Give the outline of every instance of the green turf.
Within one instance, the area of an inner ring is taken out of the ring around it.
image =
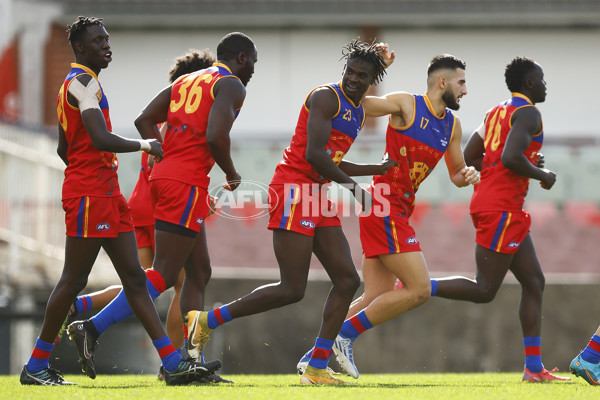
[[[352,386],[339,387],[313,386],[309,387],[301,386],[297,375],[225,375],[230,379],[234,380],[235,384],[230,384],[177,387],[168,387],[151,375],[102,375],[93,381],[81,375],[66,375],[67,380],[77,383],[77,387],[55,387],[21,386],[17,376],[0,376],[0,399],[40,399],[47,400],[92,399],[96,400],[169,399],[211,400],[216,399],[242,399],[246,400],[261,399],[351,400],[356,399],[393,399],[398,398],[410,400],[454,399],[510,399],[543,400],[600,398],[600,387],[591,386],[581,378],[575,378],[572,382],[522,383],[520,373],[488,373],[448,374],[362,374],[359,380],[345,379],[356,384]]]

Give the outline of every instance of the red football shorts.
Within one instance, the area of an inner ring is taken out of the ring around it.
[[[151,247],[154,254],[155,248],[155,225],[145,225],[143,226],[135,226],[135,232],[138,250],[140,248]]]
[[[518,211],[500,211],[476,212],[471,215],[473,223],[476,229],[476,243],[483,247],[500,253],[513,254],[517,252],[522,241],[529,231],[531,224],[530,214],[523,210]]]
[[[151,191],[153,203],[155,204],[154,213],[155,220],[156,219],[171,223],[194,231],[199,232],[206,217],[209,211],[208,194],[207,189],[168,179],[157,179],[151,181]]]
[[[359,216],[360,238],[363,250],[364,256],[368,258],[372,258],[380,255],[402,253],[408,252],[421,251],[420,243],[415,235],[415,231],[409,223],[408,218],[399,216],[397,212],[393,212],[393,208],[389,215],[383,216],[379,216],[373,212],[369,214]]]
[[[119,233],[126,232],[130,232],[134,230],[132,215],[127,203],[123,196],[119,195],[114,197],[103,197],[87,196],[65,199],[62,202],[65,213],[66,233],[67,236],[88,238],[117,237]]]
[[[282,229],[292,231],[309,236],[314,236],[314,229],[320,227],[341,226],[341,221],[338,216],[336,205],[327,198],[327,189],[323,185],[310,183],[306,184],[271,184],[269,188],[269,208],[270,218],[267,229]]]

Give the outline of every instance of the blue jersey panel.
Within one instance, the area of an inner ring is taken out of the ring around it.
[[[413,123],[407,130],[398,130],[407,136],[441,152],[445,152],[452,135],[454,123],[454,116],[447,108],[444,118],[440,118],[433,114],[429,108],[423,96],[415,95],[415,117]]]

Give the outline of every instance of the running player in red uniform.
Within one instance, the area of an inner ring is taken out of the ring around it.
[[[207,365],[183,360],[166,335],[146,288],[144,274],[139,262],[131,213],[120,191],[117,175],[117,152],[131,152],[143,150],[160,159],[163,155],[160,143],[156,140],[141,140],[127,139],[112,133],[107,99],[98,81],[98,75],[112,60],[109,36],[100,18],[79,17],[68,29],[69,39],[76,59],[59,92],[57,103],[59,138],[58,153],[66,165],[62,197],[66,226],[65,262],[63,272],[48,301],[45,318],[31,358],[21,371],[20,382],[25,385],[62,385],[73,384],[63,380],[59,372],[49,366],[49,357],[56,337],[74,299],[84,287],[100,248],[104,249],[111,259],[122,281],[124,291],[135,313],[152,339],[163,363],[167,384],[183,384],[198,380],[213,372],[220,362]]]
[[[542,295],[544,287],[544,278],[529,231],[531,222],[530,215],[522,208],[531,178],[539,180],[542,188],[549,189],[555,184],[556,173],[543,168],[543,158],[540,152],[543,140],[543,127],[541,115],[535,104],[545,101],[546,87],[541,66],[528,58],[516,57],[506,66],[505,78],[511,97],[490,110],[487,114],[484,122],[470,138],[464,151],[466,162],[481,171],[481,183],[475,187],[470,206],[470,211],[476,231],[476,248],[475,253],[477,268],[475,280],[462,277],[454,277],[432,280],[432,295],[445,298],[482,303],[487,303],[493,300],[508,270],[512,272],[522,286],[522,292],[519,310],[525,353],[524,381],[534,382],[571,379],[557,376],[544,368],[541,357],[541,335]]]
[[[150,179],[151,191],[155,208],[155,255],[153,267],[145,271],[150,295],[153,300],[177,282],[182,265],[186,275],[182,289],[180,305],[182,312],[203,308],[205,285],[210,277],[211,271],[205,234],[202,228],[209,211],[208,185],[210,179],[208,173],[216,162],[226,175],[229,190],[238,188],[241,179],[231,159],[229,132],[245,98],[247,85],[253,74],[257,56],[257,50],[252,40],[244,33],[234,32],[223,37],[217,47],[217,62],[211,67],[182,76],[157,94],[136,119],[135,124],[142,137],[163,139],[156,125],[165,121],[167,125],[163,145],[165,159],[155,164]],[[93,368],[93,353],[95,349],[95,340],[110,326],[123,320],[133,313],[122,291],[110,304],[89,320],[75,322],[68,327],[85,332],[93,341],[86,354],[79,350],[80,357],[84,358],[88,370]],[[192,354],[197,360],[201,354]]]
[[[462,132],[460,122],[451,110],[459,110],[459,100],[467,93],[465,75],[465,63],[456,57],[444,54],[434,57],[428,66],[427,90],[424,95],[415,95],[404,92],[395,92],[382,97],[367,97],[363,103],[368,116],[390,115],[386,136],[386,153],[399,164],[384,175],[374,177],[369,189],[374,198],[373,209],[379,208],[383,212],[360,216],[360,236],[364,254],[362,270],[365,287],[363,294],[352,303],[333,348],[337,360],[348,375],[358,379],[359,374],[353,359],[353,342],[362,333],[424,303],[429,298],[430,286],[426,262],[414,231],[409,222],[415,203],[415,195],[420,185],[432,171],[440,159],[444,156],[451,182],[460,187],[478,183],[479,175],[474,168],[466,166],[460,147]],[[403,290],[394,290],[396,279],[400,279],[404,286]],[[306,360],[306,354],[298,363],[298,369],[303,370]]]
[[[154,162],[153,158],[149,158],[148,153],[143,153],[141,157],[141,167],[138,179],[128,201],[132,214],[140,262],[144,269],[151,268],[153,263],[155,242],[154,235],[154,209],[152,204],[149,179]],[[207,49],[202,51],[191,50],[175,59],[169,71],[169,82],[172,83],[181,76],[202,69],[210,67],[216,60],[214,55]],[[123,287],[115,284],[101,291],[79,296],[73,304],[69,313],[69,324],[77,314],[92,310],[100,310],[110,303],[119,293]],[[174,295],[167,315],[166,328],[169,337],[173,345],[177,348],[181,348],[183,344],[182,318],[179,303],[181,288],[185,274],[182,268],[177,282],[174,286]]]
[[[342,160],[364,123],[364,112],[361,102],[370,85],[378,83],[384,75],[386,65],[376,45],[369,45],[356,39],[347,45],[343,54],[347,60],[341,82],[320,86],[309,93],[301,109],[297,125],[289,147],[284,151],[283,160],[278,164],[270,186],[270,220],[268,226],[273,232],[273,244],[281,275],[280,282],[260,287],[240,299],[209,312],[195,311],[188,313],[189,343],[202,350],[211,330],[233,319],[266,311],[300,301],[304,297],[312,252],[316,255],[331,279],[333,285],[324,308],[322,323],[308,367],[301,379],[301,384],[344,384],[325,369],[332,345],[354,294],[359,285],[359,278],[352,261],[349,246],[341,228],[341,223],[333,204],[327,200],[326,184],[332,180],[348,187],[366,211],[370,209],[370,196],[349,176],[383,174],[396,163],[390,160],[374,165],[352,163]]]

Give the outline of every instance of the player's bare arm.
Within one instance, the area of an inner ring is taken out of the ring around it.
[[[556,174],[548,169],[538,167],[530,162],[524,154],[524,152],[529,146],[534,136],[538,134],[542,131],[542,127],[541,116],[538,109],[534,107],[525,107],[518,110],[513,114],[512,121],[512,126],[507,138],[501,159],[504,166],[519,175],[539,180],[541,185],[545,189],[550,189],[554,184],[556,180]]]
[[[485,152],[484,140],[485,136],[485,121],[480,124],[480,125],[473,133],[470,137],[463,151],[463,155],[467,166],[473,166],[477,171],[481,171],[481,163],[483,159]]]
[[[472,184],[477,184],[480,178],[479,173],[473,166],[467,166],[460,146],[462,138],[462,129],[459,118],[455,118],[455,122],[454,133],[448,145],[448,148],[444,156],[451,181],[458,187],[463,187]]]
[[[68,150],[68,143],[65,134],[64,129],[63,129],[61,124],[59,122],[58,127],[58,140],[57,153],[59,156],[68,167],[69,163],[67,156]]]
[[[161,141],[162,143],[163,137],[157,126],[167,120],[168,111],[171,100],[171,86],[168,86],[160,92],[148,103],[135,120],[134,123],[141,137],[145,139],[155,139]]]
[[[392,125],[400,127],[406,126],[408,122],[412,119],[412,115],[414,110],[414,98],[410,93],[404,92],[393,92],[381,97],[373,96],[366,96],[362,103],[366,116],[371,117],[377,117],[387,115],[391,115],[392,121]]]
[[[351,189],[358,201],[362,204],[365,211],[367,210],[370,203],[370,197],[353,179],[340,169],[326,152],[325,147],[329,140],[331,133],[333,116],[337,113],[339,106],[339,100],[333,91],[328,88],[319,88],[312,93],[307,100],[306,104],[310,111],[307,123],[307,137],[306,160],[323,176],[347,187]]]
[[[349,176],[362,176],[381,175],[385,175],[390,168],[399,166],[395,160],[389,159],[387,152],[382,160],[379,164],[362,164],[350,162],[351,161],[342,160],[338,167]]]
[[[232,78],[222,78],[214,86],[215,99],[210,112],[207,128],[206,136],[208,145],[212,155],[216,162],[226,175],[227,182],[229,190],[235,190],[239,185],[241,181],[241,177],[237,171],[232,160],[230,150],[231,145],[230,136],[230,131],[235,119],[236,111],[242,107],[245,98],[246,92],[245,88],[239,79]]]

